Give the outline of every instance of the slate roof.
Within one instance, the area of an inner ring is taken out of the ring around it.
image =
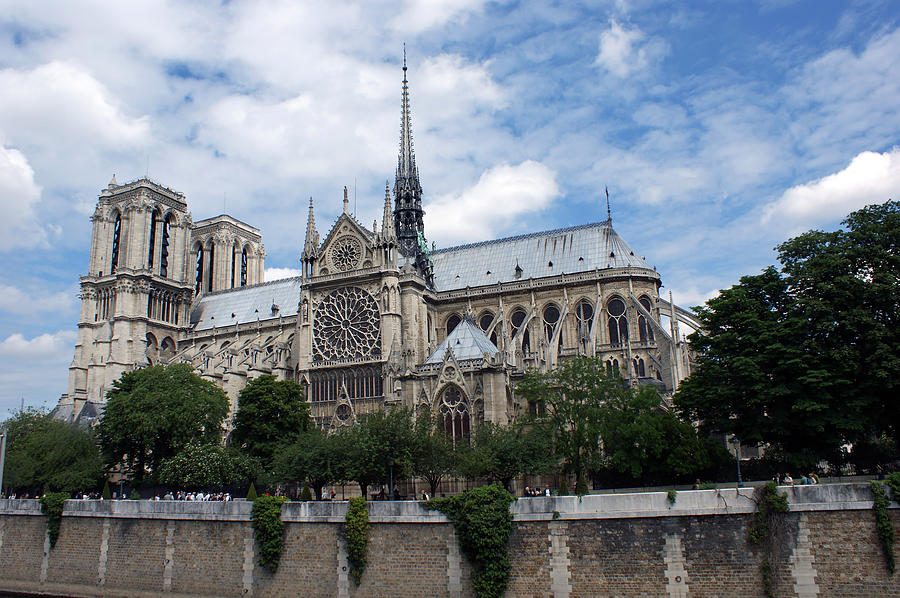
[[[628,245],[614,230],[610,222],[606,221],[488,241],[437,250],[432,253],[435,287],[440,291],[474,287],[531,278],[536,278],[610,268],[631,267],[652,270],[651,266]],[[517,276],[517,265],[521,270]]]
[[[221,327],[295,315],[298,311],[300,287],[300,277],[293,277],[255,285],[214,292],[200,297],[198,301],[192,308],[190,322],[195,331],[208,330],[214,327]],[[274,313],[272,309],[273,304],[278,306],[278,311]]]
[[[499,352],[498,348],[493,344],[471,317],[466,316],[425,361],[426,364],[442,363],[449,347],[452,351],[455,358],[460,361],[471,359],[479,359],[484,357],[484,353],[488,353],[492,358]]]

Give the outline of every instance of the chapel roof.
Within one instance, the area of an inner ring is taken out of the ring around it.
[[[197,331],[248,323],[276,318],[280,316],[287,317],[296,315],[298,311],[300,287],[300,277],[292,277],[259,284],[218,291],[201,296],[192,308],[190,319],[193,330]]]
[[[487,337],[470,316],[466,316],[451,332],[426,360],[426,364],[442,363],[449,348],[455,357],[458,361],[483,358],[486,352],[492,358],[500,351]]]
[[[613,229],[610,220],[565,228],[550,230],[436,250],[432,253],[435,287],[439,291],[481,286],[518,280],[605,269],[629,267],[653,270],[651,266],[628,245]]]

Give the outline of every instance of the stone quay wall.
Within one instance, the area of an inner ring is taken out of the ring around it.
[[[248,502],[104,501],[67,501],[57,544],[51,551],[37,500],[0,500],[0,593],[54,596],[308,596],[371,597],[472,596],[471,567],[462,554],[452,525],[441,513],[428,511],[415,501],[369,503],[371,525],[368,564],[358,588],[348,576],[346,551],[341,535],[346,502],[285,503],[281,514],[287,528],[280,566],[274,575],[258,565]],[[645,596],[764,596],[760,566],[764,552],[746,540],[756,510],[751,488],[679,491],[672,506],[663,492],[520,499],[512,505],[514,520],[509,546],[512,568],[508,597]],[[876,530],[870,489],[865,485],[839,484],[786,488],[791,506],[775,533],[771,556],[773,591],[776,596],[900,596],[900,573],[889,575]],[[889,511],[900,542],[900,508]]]

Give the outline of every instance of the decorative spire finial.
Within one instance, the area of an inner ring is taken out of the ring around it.
[[[343,212],[344,214],[348,214],[349,203],[348,190],[347,186],[344,186],[343,193]]]
[[[307,227],[303,255],[303,259],[310,259],[315,258],[318,250],[319,237],[315,225],[313,197],[310,197]]]
[[[611,223],[611,215],[610,202],[609,198],[608,185],[605,190],[606,194],[606,198],[608,217],[608,223],[612,224]]]

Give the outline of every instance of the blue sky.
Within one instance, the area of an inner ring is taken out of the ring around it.
[[[680,305],[695,305],[774,261],[774,245],[809,228],[833,229],[853,209],[900,196],[900,8],[896,1],[840,2],[816,1],[582,2],[446,0],[390,2],[231,1],[227,2],[89,2],[0,0],[0,314],[0,418],[21,404],[52,407],[65,389],[79,311],[77,282],[88,262],[90,220],[97,195],[114,173],[120,183],[146,175],[186,194],[195,220],[225,211],[262,229],[269,277],[285,276],[299,263],[309,196],[313,196],[322,235],[340,211],[343,185],[348,185],[358,218],[367,224],[380,217],[385,180],[392,179],[398,144],[402,43],[407,43],[416,153],[425,194],[427,237],[443,246],[604,219],[608,185],[616,230],[659,271]]]

